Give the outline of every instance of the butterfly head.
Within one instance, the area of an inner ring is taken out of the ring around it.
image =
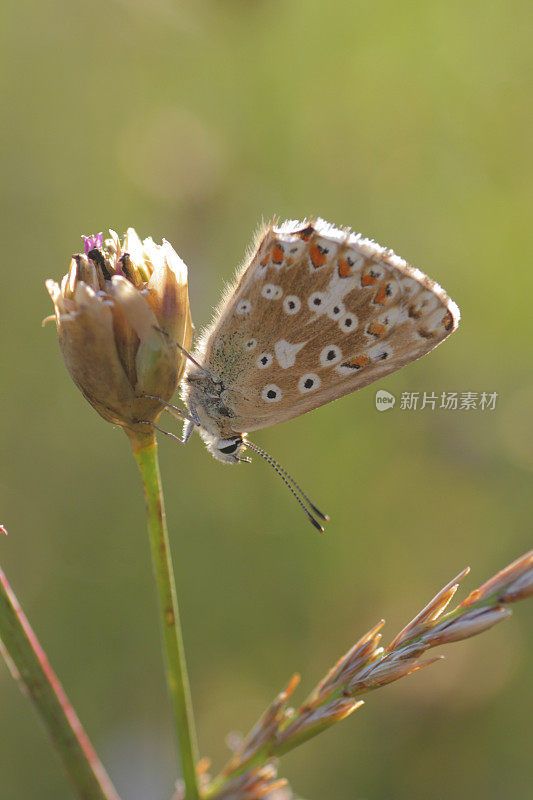
[[[186,404],[201,436],[211,454],[218,459],[227,463],[234,463],[241,460],[240,454],[245,447],[243,440],[243,435],[235,433],[230,424],[233,414],[228,406],[224,384],[218,380],[202,367],[194,365],[188,371],[182,385],[182,398]],[[186,439],[191,434],[188,428]]]
[[[230,420],[234,415],[227,404],[226,388],[221,380],[216,380],[206,368],[188,354],[193,366],[188,369],[182,387],[182,398],[187,405],[190,415],[184,425],[182,442],[187,442],[195,428],[206,445],[207,449],[216,459],[226,463],[250,463],[251,459],[243,455],[243,450],[250,449],[268,463],[283,481],[315,528],[320,531],[324,530],[320,521],[326,521],[330,518],[318,509],[286,470],[265,450],[247,439],[245,433],[236,433],[231,429]]]
[[[218,438],[211,435],[203,429],[200,429],[200,434],[204,441],[209,452],[218,460],[228,463],[233,463],[244,462],[249,463],[251,459],[243,457],[242,453],[247,447],[242,435],[237,435],[227,438]]]

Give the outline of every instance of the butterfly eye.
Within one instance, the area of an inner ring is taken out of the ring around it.
[[[267,299],[275,300],[280,299],[283,293],[281,287],[273,284],[268,283],[264,285],[261,291],[262,296]]]
[[[293,295],[289,295],[285,297],[283,303],[283,307],[285,312],[290,315],[298,313],[301,307],[301,301],[297,296]]]
[[[342,358],[342,353],[339,347],[333,345],[329,345],[322,350],[320,356],[320,361],[321,365],[325,367],[331,365],[337,364]]]
[[[276,402],[280,400],[282,396],[281,389],[277,385],[273,384],[268,384],[263,388],[262,393],[262,399],[266,402]]]
[[[252,310],[252,303],[248,300],[241,300],[237,305],[236,309],[236,313],[240,315],[247,314]]]
[[[244,348],[247,350],[252,350],[256,347],[257,343],[257,340],[252,338],[246,342],[245,341]]]
[[[307,373],[301,377],[298,383],[298,388],[301,393],[304,393],[312,391],[316,389],[320,386],[320,380],[317,374],[311,373]]]
[[[272,354],[268,353],[263,353],[256,359],[256,366],[260,369],[266,369],[272,364],[273,358]]]
[[[358,322],[357,317],[353,314],[348,313],[341,320],[339,324],[340,329],[345,332],[349,332],[354,331],[357,327]]]
[[[309,307],[312,311],[316,311],[320,309],[324,304],[326,297],[325,293],[319,292],[315,292],[309,296],[307,303]]]
[[[220,440],[218,443],[217,448],[221,453],[226,454],[233,454],[240,446],[243,442],[240,436],[232,440]]]

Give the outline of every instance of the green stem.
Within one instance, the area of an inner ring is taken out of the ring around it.
[[[157,453],[157,444],[154,437],[149,443],[144,442],[139,446],[132,445],[142,478],[147,509],[149,534],[153,566],[157,586],[166,660],[166,677],[173,707],[183,779],[185,784],[187,800],[200,800],[195,765],[198,759],[193,716],[179,616],[171,556],[168,539],[160,474]]]
[[[32,702],[59,754],[68,775],[82,800],[120,800],[93,748],[81,724],[18,602],[4,574],[0,569],[0,648],[13,676],[17,681],[22,691]]]

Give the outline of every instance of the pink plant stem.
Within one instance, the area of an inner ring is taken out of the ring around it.
[[[116,792],[46,656],[18,602],[3,572],[0,569],[0,638],[4,657],[21,690],[32,702],[59,754],[68,775],[82,800],[120,800]]]

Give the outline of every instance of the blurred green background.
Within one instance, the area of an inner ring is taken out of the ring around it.
[[[262,218],[319,215],[377,238],[440,281],[462,309],[460,330],[434,353],[380,383],[388,391],[498,391],[496,411],[375,411],[375,385],[311,414],[255,435],[333,516],[325,537],[316,535],[274,474],[262,463],[231,470],[210,457],[197,436],[184,449],[161,441],[162,468],[201,749],[219,768],[229,755],[223,739],[230,730],[246,730],[296,669],[307,690],[354,640],[384,615],[390,637],[466,563],[474,568],[465,588],[469,590],[530,546],[533,383],[531,365],[532,12],[526,0],[351,3],[285,0],[69,2],[22,0],[5,14],[4,73],[3,323],[1,517],[11,533],[0,542],[0,561],[124,800],[168,800],[176,772],[141,491],[125,437],[100,419],[73,386],[62,363],[53,326],[39,326],[52,307],[42,281],[62,276],[84,233],[133,225],[142,236],[168,237],[189,266],[191,303],[196,327],[205,324]],[[280,772],[308,800],[418,800],[424,798],[524,798],[531,791],[531,609],[520,605],[511,621],[481,637],[449,648],[446,662],[374,694],[354,716],[283,759]],[[0,798],[63,800],[73,797],[43,732],[4,666],[0,664]]]

